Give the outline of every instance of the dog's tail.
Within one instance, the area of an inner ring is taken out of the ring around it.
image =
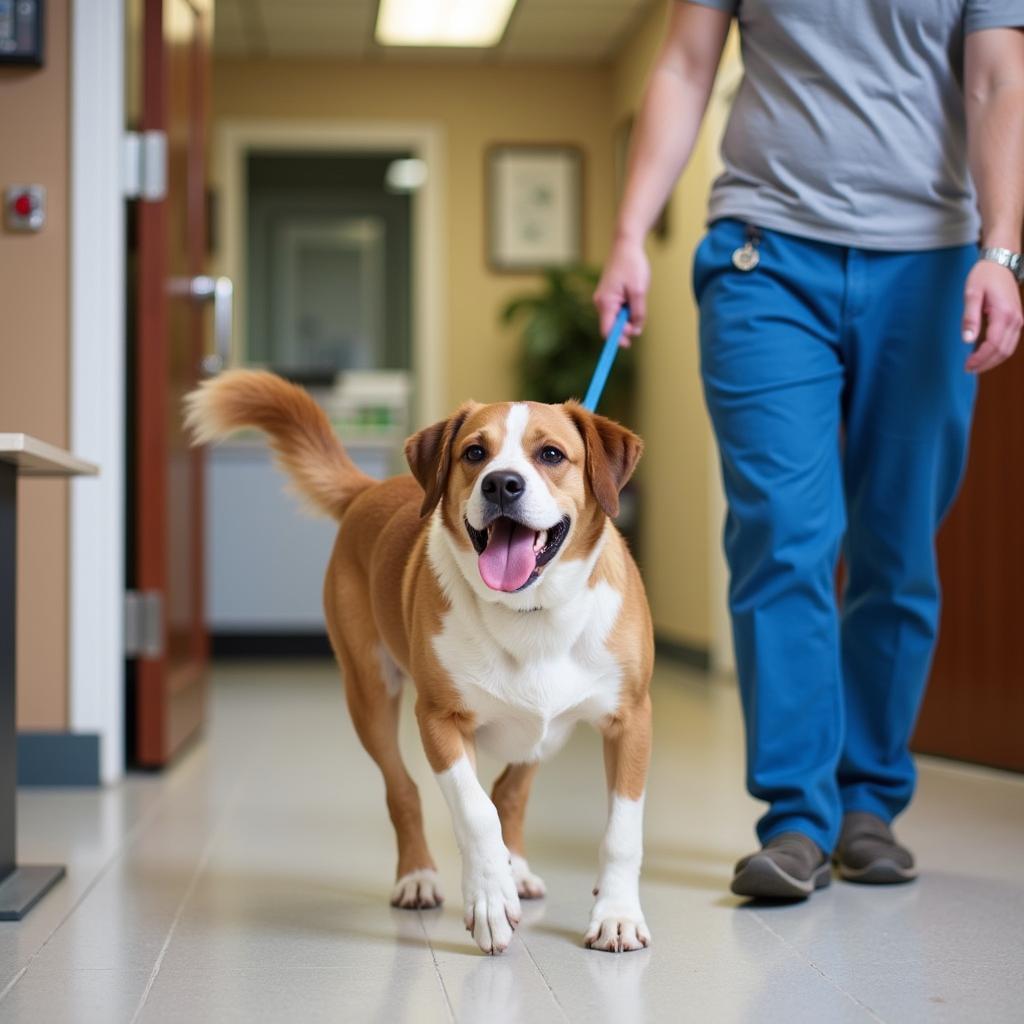
[[[203,383],[185,398],[185,423],[195,445],[216,440],[244,427],[254,427],[265,431],[280,464],[291,477],[300,495],[318,512],[339,519],[353,499],[376,481],[359,470],[348,455],[319,404],[303,389],[270,372],[250,370],[234,370],[225,372]]]

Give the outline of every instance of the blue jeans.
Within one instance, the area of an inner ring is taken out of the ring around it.
[[[700,308],[701,367],[706,400],[719,445],[728,512],[724,538],[730,573],[729,599],[747,742],[748,791],[771,805],[757,825],[762,843],[784,831],[802,831],[828,853],[834,848],[843,813],[859,809],[890,820],[908,804],[915,785],[915,768],[908,749],[935,644],[940,596],[933,536],[957,491],[966,457],[976,381],[962,369],[970,350],[960,339],[963,285],[978,252],[974,245],[915,252],[867,251],[762,230],[757,268],[744,272],[733,267],[732,252],[745,243],[745,225],[725,219],[714,223],[695,254],[694,285]],[[842,550],[847,576],[841,606],[836,600],[835,569]]]

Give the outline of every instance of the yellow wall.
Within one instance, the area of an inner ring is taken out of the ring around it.
[[[639,477],[642,483],[644,574],[658,636],[705,649],[711,644],[711,560],[708,543],[716,543],[711,518],[712,443],[699,377],[696,309],[691,290],[692,253],[704,231],[708,191],[717,166],[718,124],[706,123],[693,156],[670,201],[669,237],[663,242],[652,237],[647,246],[652,272],[646,331],[638,342],[640,359],[639,429],[648,442]],[[662,38],[668,4],[660,4],[644,19],[620,53],[612,70],[612,109],[616,125],[637,112],[650,67]]]
[[[445,214],[447,257],[447,329],[450,343],[445,358],[446,406],[453,407],[470,396],[482,402],[515,398],[514,358],[517,338],[497,325],[498,310],[509,297],[536,284],[534,276],[495,274],[485,266],[484,165],[486,146],[497,141],[552,141],[579,145],[585,154],[585,257],[598,263],[607,251],[613,216],[609,72],[606,68],[579,66],[420,65],[392,62],[346,64],[335,60],[266,60],[218,59],[214,71],[214,124],[229,119],[326,119],[430,121],[443,127],[446,169]]]
[[[63,448],[68,441],[68,229],[67,224],[69,111],[68,0],[50,0],[46,13],[45,68],[2,67],[0,75],[0,185],[38,183],[47,188],[47,223],[39,234],[17,234],[0,229],[0,307],[5,312],[0,333],[0,432],[26,432]],[[67,724],[67,597],[68,513],[67,484],[56,480],[23,480],[19,486],[17,677],[18,727],[62,730]]]

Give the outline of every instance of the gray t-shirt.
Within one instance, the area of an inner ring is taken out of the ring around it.
[[[968,168],[962,80],[964,36],[981,29],[1024,26],[1024,0],[687,0],[736,15],[739,23],[745,73],[721,143],[725,171],[713,185],[708,218],[735,217],[769,228],[839,244],[887,250],[929,249],[975,241],[980,230],[976,199]]]

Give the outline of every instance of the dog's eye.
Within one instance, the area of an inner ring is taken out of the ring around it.
[[[565,460],[565,455],[558,448],[551,446],[546,446],[541,450],[540,457],[542,461],[550,465],[557,465]]]
[[[463,458],[468,462],[480,462],[485,458],[486,453],[483,447],[479,445],[471,445],[463,452]]]

